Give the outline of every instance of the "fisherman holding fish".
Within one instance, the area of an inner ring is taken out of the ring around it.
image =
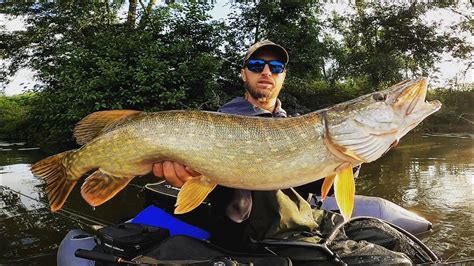
[[[213,208],[222,209],[216,212],[221,223],[221,228],[216,228],[214,234],[226,239],[240,239],[245,242],[250,237],[255,239],[272,238],[308,239],[313,242],[319,242],[318,229],[321,224],[325,213],[321,210],[313,210],[306,199],[313,193],[320,193],[323,180],[319,180],[299,187],[273,191],[252,191],[228,188],[220,186],[209,195]],[[267,39],[253,44],[246,53],[240,75],[244,83],[245,91],[244,97],[238,97],[220,107],[218,112],[241,115],[267,117],[287,117],[286,111],[282,108],[282,104],[278,97],[285,80],[289,58],[288,54],[285,48]],[[180,163],[171,161],[165,161],[154,164],[153,173],[158,177],[163,177],[173,186],[180,187],[187,181],[201,174]],[[244,244],[237,241],[224,241],[223,245],[230,244],[240,247]],[[359,166],[354,168],[356,176]]]
[[[353,168],[381,157],[402,137],[428,116],[441,108],[440,101],[425,102],[427,87],[425,78],[400,82],[385,90],[371,93],[331,107],[299,116],[283,119],[286,115],[278,98],[287,73],[288,52],[281,46],[265,39],[251,46],[245,56],[241,77],[245,85],[245,97],[239,97],[224,105],[216,112],[182,110],[150,113],[133,110],[106,110],[93,113],[78,122],[74,130],[74,137],[82,147],[50,156],[34,164],[31,168],[32,173],[47,180],[46,191],[52,212],[62,209],[71,191],[84,174],[91,172],[81,185],[81,196],[90,206],[99,206],[116,195],[135,177],[153,173],[181,189],[177,196],[175,214],[189,213],[207,198],[212,207],[210,211],[215,218],[210,232],[213,242],[224,247],[240,249],[248,247],[252,240],[274,239],[297,240],[315,243],[330,239],[334,228],[344,220],[349,222],[354,206],[355,190]],[[364,241],[338,240],[330,243],[331,251],[350,259],[356,249],[361,254],[380,254],[384,247]],[[321,198],[325,198],[333,184],[335,197],[342,215],[312,208],[300,192],[316,191],[321,187]],[[403,248],[411,246],[405,236],[397,252],[388,251],[395,259],[390,262],[411,261],[403,253],[411,253]],[[391,226],[385,232],[397,234]],[[324,179],[322,186],[313,182]]]

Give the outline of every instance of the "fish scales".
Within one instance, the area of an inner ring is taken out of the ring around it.
[[[190,166],[213,181],[226,186],[246,188],[249,184],[256,190],[275,189],[282,186],[289,187],[299,185],[319,177],[324,177],[324,169],[312,162],[316,160],[332,166],[341,162],[326,149],[321,137],[322,126],[316,113],[295,118],[281,119],[274,119],[238,116],[205,112],[174,111],[148,115],[143,119],[131,122],[128,126],[106,133],[78,151],[78,156],[87,160],[77,162],[84,173],[99,166],[104,172],[117,176],[137,175],[150,173],[153,161],[173,160]],[[299,180],[291,179],[294,175],[300,176]],[[317,172],[322,176],[315,176]]]

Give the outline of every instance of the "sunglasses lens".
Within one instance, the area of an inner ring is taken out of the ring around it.
[[[269,64],[270,69],[272,73],[277,74],[282,73],[284,70],[284,64],[278,61],[270,61]]]
[[[262,72],[265,66],[265,61],[263,60],[252,60],[252,59],[247,62],[247,67],[250,71],[258,73]]]

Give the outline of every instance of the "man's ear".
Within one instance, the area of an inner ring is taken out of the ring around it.
[[[245,69],[241,69],[240,74],[241,78],[245,83],[247,78],[246,76]]]

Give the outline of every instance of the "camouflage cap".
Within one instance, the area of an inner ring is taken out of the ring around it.
[[[268,47],[270,48],[279,54],[283,60],[284,63],[287,64],[289,60],[289,57],[287,52],[285,48],[284,48],[280,45],[276,44],[273,42],[269,40],[264,40],[256,43],[251,46],[248,50],[245,56],[245,57],[243,62],[244,66],[248,59],[250,59],[255,52],[264,47]]]

